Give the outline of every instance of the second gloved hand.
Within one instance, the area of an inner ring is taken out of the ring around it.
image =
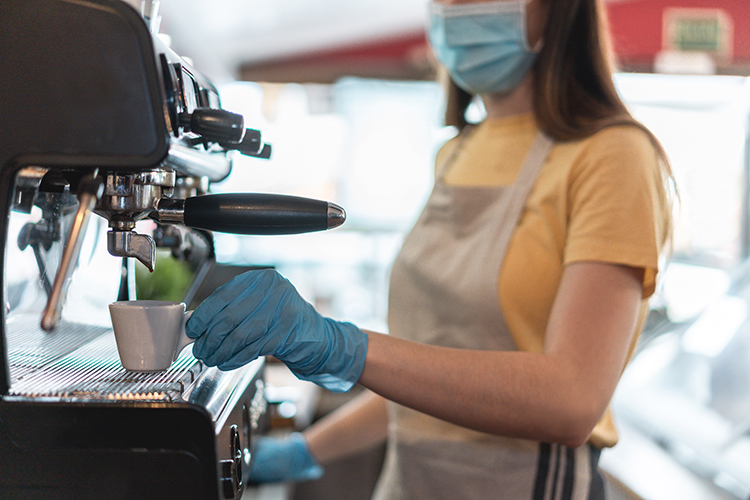
[[[261,356],[272,355],[285,363],[298,378],[311,381],[335,392],[347,391],[356,383],[363,369],[367,348],[367,335],[354,325],[325,318],[300,296],[292,284],[272,269],[243,273],[219,288],[195,309],[186,326],[186,335],[196,339],[193,349],[193,355],[210,366],[217,366],[223,370],[235,369]]]
[[[293,433],[285,438],[260,437],[255,447],[252,464],[250,470],[250,481],[261,483],[274,482],[303,481],[317,479],[323,476],[324,470],[318,463],[310,451],[305,438],[299,433]]]

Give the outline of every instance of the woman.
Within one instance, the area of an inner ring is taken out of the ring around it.
[[[301,479],[319,476],[322,464],[388,439],[387,460],[374,497],[381,499],[498,498],[604,498],[597,464],[600,448],[614,445],[617,438],[607,406],[643,325],[670,226],[668,188],[671,177],[663,153],[654,137],[631,117],[614,91],[601,0],[436,0],[430,3],[430,43],[450,75],[447,118],[462,130],[437,156],[435,189],[393,267],[389,305],[389,335],[362,331],[353,325],[323,318],[274,272],[247,273],[224,286],[197,308],[188,324],[188,335],[197,338],[193,353],[210,364],[229,369],[270,353],[286,363],[296,375],[334,390],[347,390],[356,382],[371,390],[330,417],[285,441],[264,442],[256,454],[256,474],[262,479]],[[465,126],[464,111],[474,95],[482,98],[488,118],[476,127]]]

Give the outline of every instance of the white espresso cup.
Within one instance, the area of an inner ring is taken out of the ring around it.
[[[166,370],[178,356],[184,347],[193,342],[185,333],[185,325],[193,311],[186,312],[186,305],[180,302],[164,301],[137,300],[116,302],[109,304],[109,309],[120,359],[124,368],[131,371],[144,372],[152,372]]]

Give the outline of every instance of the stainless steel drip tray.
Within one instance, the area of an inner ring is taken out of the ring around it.
[[[186,348],[168,370],[162,372],[148,373],[129,372],[123,368],[119,360],[112,328],[98,326],[64,323],[52,333],[44,332],[39,325],[39,316],[14,318],[8,325],[8,344],[11,378],[10,396],[33,398],[50,398],[69,401],[119,401],[126,400],[149,401],[181,401],[185,391],[206,368],[193,357],[190,349]]]

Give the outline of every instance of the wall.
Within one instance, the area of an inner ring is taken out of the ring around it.
[[[700,49],[712,59],[717,73],[724,74],[750,75],[750,3],[746,0],[608,0],[609,21],[615,48],[623,69],[650,72],[661,55],[670,50],[681,52],[691,49]]]

